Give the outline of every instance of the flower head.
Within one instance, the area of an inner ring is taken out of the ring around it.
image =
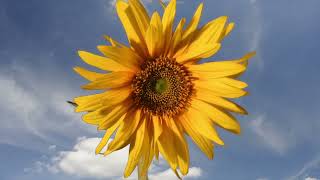
[[[88,112],[82,117],[85,122],[97,126],[99,130],[107,130],[96,149],[96,153],[100,153],[110,138],[114,133],[114,139],[103,154],[107,155],[126,146],[130,146],[128,161],[123,175],[128,178],[139,162],[142,170],[138,173],[145,175],[154,157],[158,158],[160,153],[167,161],[173,171],[177,173],[178,168],[183,175],[188,174],[189,162],[189,153],[186,135],[190,136],[200,149],[211,159],[213,158],[213,148],[215,144],[224,145],[215,128],[220,127],[235,133],[240,133],[240,125],[230,112],[247,114],[246,110],[229,100],[232,98],[238,98],[247,94],[243,89],[248,85],[236,78],[246,70],[247,60],[255,53],[250,53],[239,59],[234,60],[197,63],[202,59],[211,57],[220,49],[222,40],[227,36],[234,27],[234,23],[227,23],[227,17],[223,16],[213,20],[199,28],[198,25],[204,4],[199,5],[190,23],[185,27],[185,18],[181,19],[175,29],[173,27],[176,10],[176,0],[172,0],[164,9],[162,18],[157,11],[150,17],[139,0],[128,0],[128,2],[117,0],[116,5],[117,12],[127,35],[129,43],[129,47],[116,41],[110,37],[106,36],[111,45],[97,46],[102,56],[79,50],[79,56],[87,63],[106,72],[103,73],[93,72],[76,66],[74,70],[90,82],[82,87],[87,90],[103,90],[98,94],[78,97],[73,100],[77,105],[76,112]]]

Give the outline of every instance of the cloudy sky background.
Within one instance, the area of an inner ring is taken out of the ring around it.
[[[94,156],[93,151],[102,134],[94,128],[83,123],[80,119],[81,115],[73,113],[73,109],[64,101],[87,93],[79,88],[85,81],[73,72],[71,68],[77,65],[87,67],[77,56],[77,50],[97,51],[95,46],[105,43],[102,36],[106,34],[126,43],[126,37],[114,10],[112,0],[69,0],[65,1],[33,0],[24,1],[0,0],[0,161],[0,180],[34,180],[121,179],[128,149],[122,150],[106,158]],[[319,138],[320,126],[320,85],[319,80],[320,60],[319,49],[320,45],[319,0],[237,0],[204,0],[205,6],[202,18],[202,24],[221,15],[226,15],[236,23],[236,27],[229,37],[223,42],[223,49],[212,60],[230,59],[240,57],[250,50],[257,50],[257,56],[252,59],[248,71],[243,78],[249,85],[250,95],[238,101],[248,109],[250,116],[238,117],[243,128],[241,136],[236,136],[220,130],[226,145],[215,149],[215,159],[210,161],[192,144],[190,145],[191,159],[190,175],[185,179],[250,180],[320,180],[320,142]],[[150,172],[150,179],[176,179],[164,161],[153,162]],[[190,18],[200,1],[196,0],[179,0],[177,16]],[[149,11],[160,8],[157,1],[144,0]]]

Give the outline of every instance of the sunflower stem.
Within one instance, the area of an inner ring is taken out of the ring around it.
[[[142,170],[143,172],[142,165],[143,164],[141,160],[140,160],[138,164],[138,180],[148,180],[148,172],[145,173],[145,175],[142,175]]]

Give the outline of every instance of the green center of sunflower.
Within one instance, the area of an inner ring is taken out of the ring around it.
[[[155,90],[156,92],[161,94],[165,92],[168,88],[169,83],[168,82],[166,79],[162,78],[161,78],[157,80],[156,81],[155,86]]]
[[[183,65],[178,63],[173,59],[168,58],[164,57],[160,57],[153,60],[149,60],[144,63],[141,67],[141,71],[137,73],[133,80],[132,84],[133,92],[132,96],[134,101],[137,106],[145,111],[157,116],[173,116],[183,112],[190,103],[189,102],[194,91],[193,84],[193,78],[189,70]]]

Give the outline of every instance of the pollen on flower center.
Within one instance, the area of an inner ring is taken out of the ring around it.
[[[133,80],[132,86],[133,90],[133,98],[136,105],[146,111],[158,116],[172,116],[177,115],[185,110],[188,105],[194,90],[192,81],[193,79],[190,73],[186,67],[178,63],[173,59],[168,58],[164,57],[160,57],[153,60],[149,60],[141,67],[141,71],[137,73]]]

